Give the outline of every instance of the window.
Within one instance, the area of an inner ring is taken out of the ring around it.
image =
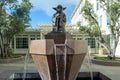
[[[12,41],[12,48],[14,48],[14,38]]]
[[[107,43],[110,47],[110,35],[107,35]]]
[[[102,14],[98,19],[99,26],[102,27]]]
[[[72,38],[75,40],[76,40],[76,38]]]
[[[28,37],[28,35],[23,35],[24,37]]]
[[[39,35],[37,35],[37,39],[40,39],[41,36]]]
[[[91,12],[94,13],[94,6],[92,6]]]
[[[91,48],[95,48],[95,38],[85,38],[87,39],[84,39],[88,41],[88,44]]]
[[[35,38],[31,38],[31,40],[35,40]]]
[[[110,20],[107,15],[107,25],[111,24],[110,23]]]
[[[28,38],[16,38],[16,48],[28,48]]]
[[[98,0],[96,2],[96,10],[99,10],[99,4]]]
[[[37,38],[37,40],[40,40],[40,38]]]
[[[40,37],[40,35],[37,35],[37,37]]]
[[[112,35],[110,35],[110,45],[113,50],[115,44],[114,43],[115,41]]]
[[[30,37],[35,37],[35,35],[30,35]]]
[[[96,3],[96,10],[100,10],[98,9],[102,8],[102,6],[99,0],[97,0]]]
[[[77,40],[82,40],[82,38],[77,38]]]
[[[72,35],[72,38],[75,39],[76,39],[77,36],[76,35]]]

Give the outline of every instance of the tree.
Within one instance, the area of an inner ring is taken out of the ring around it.
[[[22,32],[25,30],[25,24],[28,24],[30,20],[30,18],[29,13],[32,7],[32,4],[28,1],[30,0],[22,0],[21,4],[20,2],[19,4],[18,0],[5,0],[3,1],[4,0],[0,1],[0,49],[1,53],[0,51],[2,57],[7,56],[7,48],[9,48],[9,44],[13,37],[13,36]]]
[[[87,21],[88,23],[89,24],[85,26],[85,24],[83,27],[83,25],[79,23],[78,25],[80,28],[80,30],[84,30],[83,31],[88,33],[91,37],[94,36],[99,36],[99,38],[98,42],[106,49],[108,53],[108,57],[111,59],[115,58],[115,53],[116,47],[118,43],[119,39],[120,31],[119,32],[120,26],[120,19],[119,21],[120,17],[120,11],[119,6],[120,8],[120,2],[116,0],[110,0],[112,1],[106,0],[98,0],[101,5],[102,8],[106,11],[106,15],[108,16],[110,22],[109,27],[111,34],[114,40],[114,44],[115,43],[113,50],[111,47],[111,46],[108,45],[105,40],[101,31],[100,26],[97,19],[98,19],[96,14],[94,12],[92,8],[92,4],[87,0],[85,2],[85,4],[81,11],[81,15],[82,13],[84,17]],[[81,28],[86,27],[83,29]]]

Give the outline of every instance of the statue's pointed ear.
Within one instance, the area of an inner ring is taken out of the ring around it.
[[[58,9],[54,8],[52,9],[56,10]]]
[[[63,10],[67,9],[65,8],[67,7],[63,8]]]

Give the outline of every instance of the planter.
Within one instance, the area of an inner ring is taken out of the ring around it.
[[[100,48],[99,51],[99,55],[105,55],[106,51],[104,48]]]
[[[8,59],[0,59],[0,63],[4,64],[5,63],[12,63],[21,61],[25,59],[24,56],[20,56],[22,57]]]
[[[109,66],[120,66],[120,62],[116,61],[106,61],[100,60],[92,59],[92,63],[100,65]]]
[[[104,54],[104,50],[99,49],[101,50],[99,50],[99,55],[103,55]]]

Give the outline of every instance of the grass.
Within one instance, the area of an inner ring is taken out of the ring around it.
[[[94,59],[103,61],[112,62],[110,61],[115,62],[120,62],[120,58],[116,57],[116,59],[112,59],[111,61],[108,57],[101,57],[95,56]]]
[[[6,57],[0,57],[0,59],[7,59],[18,58],[22,56],[23,55],[14,54],[12,54]]]

